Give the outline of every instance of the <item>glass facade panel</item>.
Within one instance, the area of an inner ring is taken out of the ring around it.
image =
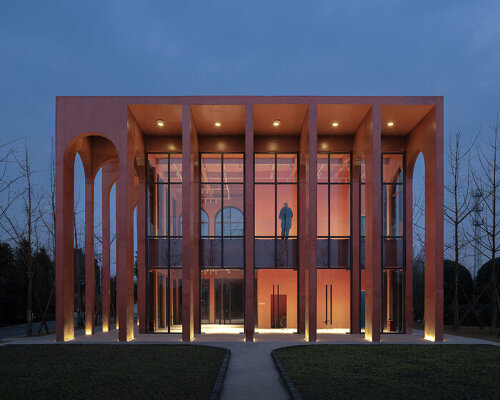
[[[222,154],[201,154],[201,182],[221,182],[222,168]]]
[[[229,183],[244,183],[244,160],[241,154],[224,154],[223,159],[223,181]]]
[[[223,238],[223,261],[224,267],[229,268],[240,268],[244,267],[244,243],[243,238]]]
[[[202,270],[201,275],[200,308],[202,331],[209,332],[212,325],[238,325],[243,327],[244,319],[244,272],[241,270],[224,269],[226,270]]]
[[[330,236],[350,236],[350,226],[351,222],[350,215],[350,211],[351,207],[350,202],[350,185],[330,185]]]
[[[383,183],[403,183],[403,154],[383,154],[382,158],[383,176]]]
[[[255,276],[255,281],[256,293],[255,297],[256,303],[256,330],[279,329],[286,329],[292,332],[296,331],[297,327],[297,271],[292,269],[261,269],[256,271]]]
[[[244,207],[244,186],[241,184],[229,184],[223,185],[224,207],[222,214],[222,230],[224,236],[244,236],[244,217],[243,213]]]
[[[256,184],[254,189],[255,195],[255,236],[275,236],[276,227],[275,226],[275,185],[258,185]]]
[[[329,200],[328,185],[318,185],[317,190],[317,235],[329,237]]]
[[[399,267],[403,267],[405,262],[404,257],[404,238],[383,238],[383,266],[390,268]]]
[[[182,155],[180,154],[171,154],[170,157],[170,170],[169,174],[170,182],[173,183],[181,183],[182,181]]]
[[[350,183],[350,154],[330,154],[330,183]]]
[[[170,236],[181,236],[179,225],[180,218],[182,211],[182,184],[169,184],[170,191],[169,203],[169,210],[170,208],[169,216],[170,230],[168,234]]]
[[[404,189],[402,184],[383,184],[383,236],[403,236],[404,201]]]
[[[329,267],[335,267],[350,268],[351,264],[351,244],[349,238],[330,238],[329,242],[330,246],[330,258]]]
[[[384,270],[383,281],[382,310],[382,314],[383,332],[403,332],[403,319],[404,289],[403,284],[404,274],[402,270]]]
[[[276,165],[277,173],[277,182],[280,183],[297,182],[297,154],[277,154],[277,167]]]
[[[329,179],[328,172],[329,174],[328,168],[329,170],[329,155],[327,154],[318,154],[317,163],[317,182],[320,183],[328,183]]]
[[[222,239],[218,238],[200,238],[201,243],[200,266],[208,268],[209,267],[222,267]]]
[[[297,236],[297,185],[291,185],[279,184],[277,187],[277,207],[279,210],[276,215],[277,217],[276,222],[278,229],[275,235],[279,235],[283,238]]]
[[[254,159],[255,167],[255,174],[254,178],[256,183],[274,183],[276,178],[275,159],[275,154],[255,154],[255,161]]]
[[[148,286],[147,327],[148,332],[181,332],[182,295],[182,237],[182,154],[163,154],[148,154],[147,181],[147,200],[146,204],[147,222],[147,272]]]
[[[317,241],[317,266],[320,267],[328,267],[329,265],[329,239],[327,238],[318,238]]]
[[[208,218],[208,236],[212,236],[219,235],[222,229],[222,218],[218,218],[216,222],[215,217],[220,213],[222,206],[221,192],[222,188],[220,184],[201,184],[201,208],[204,213]],[[200,221],[203,214],[203,212],[200,216]]]
[[[273,238],[255,238],[255,268],[271,268],[275,266],[276,262],[276,240]]]
[[[297,239],[289,238],[287,239],[280,239],[276,240],[276,267],[294,268],[298,265],[297,254]]]
[[[325,330],[342,331],[346,332],[350,330],[351,306],[351,287],[350,270],[319,269],[317,272],[317,329]]]

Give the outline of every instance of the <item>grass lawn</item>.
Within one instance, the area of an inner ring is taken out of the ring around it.
[[[316,345],[291,347],[277,350],[278,355],[291,379],[304,399],[479,399],[500,399],[500,347],[485,345]]]
[[[208,399],[216,380],[226,350],[212,347],[187,345],[69,345],[10,345],[0,347],[0,399],[178,399]]]

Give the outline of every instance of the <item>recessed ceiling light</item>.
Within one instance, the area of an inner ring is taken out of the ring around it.
[[[162,119],[158,119],[156,122],[157,126],[159,127],[163,127],[165,124],[163,120]]]
[[[391,121],[387,123],[387,126],[391,127],[394,126],[394,122]]]
[[[334,127],[338,127],[339,125],[339,123],[337,122],[333,122],[332,125]]]
[[[273,122],[273,126],[279,126],[281,121],[279,119],[275,119]]]
[[[214,124],[216,127],[220,127],[221,125],[221,123],[219,122],[215,122]]]

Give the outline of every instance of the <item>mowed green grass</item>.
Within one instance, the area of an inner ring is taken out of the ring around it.
[[[316,345],[314,346],[301,346],[279,349],[277,353],[285,368],[304,400],[313,399],[385,399],[500,399],[500,347],[485,345]]]
[[[208,399],[218,375],[226,350],[212,347],[188,345],[69,345],[16,345],[0,347],[0,399],[198,399]]]

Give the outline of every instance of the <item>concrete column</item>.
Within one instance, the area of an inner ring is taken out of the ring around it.
[[[139,333],[144,334],[146,333],[146,327],[147,323],[146,318],[146,237],[147,233],[146,222],[146,170],[147,160],[145,160],[144,165],[139,167],[138,203],[137,210],[137,316],[139,324]]]
[[[381,108],[379,104],[372,106],[372,120],[371,129],[367,130],[365,138],[366,184],[366,222],[365,226],[366,232],[365,252],[366,256],[366,287],[365,310],[365,339],[376,342],[380,341],[381,317],[381,255],[382,233],[382,215],[381,158]]]
[[[436,129],[433,140],[427,142],[424,152],[425,168],[425,285],[425,337],[430,340],[443,341],[443,233],[443,188],[444,184],[443,177],[443,127],[442,104],[436,105],[435,125]]]
[[[355,153],[353,153],[352,168],[351,191],[352,195],[351,202],[351,212],[352,230],[351,234],[352,246],[351,293],[351,333],[358,334],[360,333],[360,188],[361,158]]]
[[[134,188],[133,159],[125,151],[120,155],[119,170],[119,178],[117,185],[116,198],[120,200],[117,203],[117,219],[116,217],[117,234],[117,304],[119,320],[119,341],[131,341],[134,337],[134,280],[133,265],[134,261],[133,252],[133,186]]]
[[[404,297],[405,332],[407,334],[412,334],[413,318],[413,254],[412,250],[413,242],[413,202],[412,186],[413,170],[413,166],[409,165],[408,157],[406,157],[405,174],[405,293]]]
[[[94,335],[95,282],[94,253],[94,176],[88,176],[85,180],[85,335]]]
[[[193,249],[196,244],[193,241],[193,218],[192,197],[193,199],[194,161],[192,155],[192,143],[194,139],[191,134],[191,116],[189,104],[182,104],[182,157],[183,171],[182,194],[183,220],[182,218],[183,230],[182,253],[183,264],[182,273],[182,341],[190,341],[194,339],[194,298],[193,293],[195,289],[193,279],[194,263],[198,261],[193,256]]]
[[[254,163],[254,145],[253,112],[253,105],[246,105],[245,113],[246,117],[245,130],[245,240],[245,335],[246,341],[253,341],[254,330],[255,326],[255,282],[254,259]]]
[[[112,166],[108,164],[102,168],[102,328],[103,332],[108,332],[110,327],[110,190],[113,183],[112,176]]]
[[[58,139],[56,143],[56,228],[55,234],[56,238],[55,258],[56,268],[56,341],[67,341],[74,339],[74,271],[73,238],[74,166],[74,153],[70,156],[64,157],[65,148],[60,148]]]

